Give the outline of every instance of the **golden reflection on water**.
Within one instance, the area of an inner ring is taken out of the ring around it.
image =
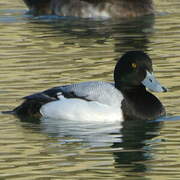
[[[25,8],[24,4],[19,0],[14,1],[9,0],[0,3],[0,45],[0,111],[3,110],[11,109],[20,103],[20,98],[29,94],[49,88],[54,86],[78,82],[96,80],[112,81],[113,76],[112,74],[116,58],[121,55],[124,51],[135,49],[142,49],[149,53],[153,60],[155,73],[161,83],[169,89],[169,93],[156,94],[166,106],[168,115],[179,116],[180,108],[179,93],[180,95],[180,83],[179,79],[180,65],[180,47],[179,10],[180,4],[178,0],[164,1],[156,0],[157,14],[155,18],[149,17],[140,19],[125,21],[99,21],[83,20],[67,18],[62,18],[57,20],[35,19],[23,15]],[[99,139],[86,135],[94,133],[93,129],[85,129],[68,125],[57,126],[52,124],[52,130],[44,124],[33,124],[20,121],[14,117],[1,115],[0,124],[0,131],[1,135],[0,142],[0,178],[27,179],[43,179],[76,179],[81,178],[108,179],[123,178],[128,176],[130,170],[133,177],[142,176],[142,179],[167,179],[173,176],[175,180],[180,178],[180,174],[179,143],[180,139],[179,128],[179,121],[173,121],[165,122],[162,127],[155,130],[147,129],[147,132],[139,132],[145,127],[143,126],[139,129],[134,125],[126,125],[122,132],[124,136],[120,133],[106,133],[98,134]],[[126,161],[121,157],[126,157],[130,158]],[[136,154],[139,159],[132,159]],[[72,131],[77,134],[67,134]],[[152,137],[147,138],[149,132]],[[139,168],[138,164],[143,166]],[[128,133],[132,134],[132,138]],[[124,142],[120,141],[124,138]]]

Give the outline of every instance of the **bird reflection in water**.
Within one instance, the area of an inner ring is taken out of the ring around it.
[[[119,148],[123,150],[113,152],[115,163],[115,167],[120,170],[118,171],[123,171],[127,168],[128,169],[124,171],[133,172],[144,172],[148,171],[147,165],[147,161],[151,161],[153,158],[153,154],[152,149],[154,142],[153,138],[157,138],[157,137],[160,133],[161,125],[162,127],[162,121],[161,123],[157,122],[141,121],[137,120],[128,120],[124,122],[123,123],[123,128],[121,129],[122,137],[122,142],[120,143],[114,143],[112,147],[116,149]]]

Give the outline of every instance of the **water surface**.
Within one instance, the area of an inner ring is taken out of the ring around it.
[[[121,124],[101,124],[68,122],[46,121],[39,123],[26,122],[12,116],[0,115],[0,178],[5,179],[69,179],[131,179],[136,180],[163,179],[180,179],[180,120],[179,116],[180,108],[180,79],[179,75],[180,69],[180,0],[156,0],[156,16],[125,20],[97,20],[57,17],[45,17],[33,18],[25,14],[26,8],[21,0],[7,0],[0,3],[0,111],[14,108],[21,102],[20,97],[55,86],[78,82],[97,80],[112,81],[112,72],[117,58],[128,50],[141,49],[148,53],[153,60],[155,74],[161,83],[169,89],[168,93],[156,94],[166,107],[168,118],[153,123],[139,122],[125,122]]]

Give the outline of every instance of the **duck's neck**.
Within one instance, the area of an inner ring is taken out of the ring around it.
[[[139,86],[135,88],[127,88],[125,89],[117,88],[123,93],[124,99],[122,103],[122,107],[124,114],[125,119],[137,119],[148,120],[152,120],[165,115],[165,110],[159,99],[154,96],[154,95],[147,91],[146,90],[144,86]]]

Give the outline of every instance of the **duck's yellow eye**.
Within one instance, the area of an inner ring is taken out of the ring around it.
[[[130,64],[132,65],[132,68],[136,68],[137,66],[137,64],[135,63]]]

